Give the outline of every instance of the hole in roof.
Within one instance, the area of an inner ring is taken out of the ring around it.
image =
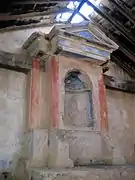
[[[90,14],[95,10],[93,8],[86,3],[84,3],[80,10],[80,13],[84,15],[87,19],[90,19]]]
[[[87,0],[89,1],[96,4],[98,6],[101,1],[102,0]]]
[[[66,22],[72,14],[71,12],[67,12],[63,13],[59,13],[56,17],[56,21],[59,22]]]
[[[80,10],[80,13],[84,15],[87,19],[90,19],[90,15],[94,12],[94,10],[91,6],[87,4],[87,2],[83,4]],[[89,1],[96,4],[98,6],[101,1],[102,0],[87,0]]]
[[[75,15],[72,20],[71,23],[79,23],[83,22],[84,19],[78,14],[75,14]]]
[[[85,2],[80,9],[80,11],[79,12],[88,19],[90,19],[90,15],[94,12],[94,10],[91,6],[86,3],[88,2]],[[61,13],[57,14],[56,19],[57,22],[64,22],[68,21],[68,20],[72,14],[74,12],[63,12],[65,13]],[[84,18],[80,15],[76,13],[72,19],[71,23],[80,23],[84,21]],[[77,7],[78,7],[79,3],[78,1],[70,1],[67,6],[67,8],[74,11]],[[98,4],[102,1],[100,0],[87,0],[89,1],[96,4],[96,5],[100,5]]]
[[[68,5],[67,4],[67,8],[73,10],[78,7],[79,3],[78,1],[70,1]]]

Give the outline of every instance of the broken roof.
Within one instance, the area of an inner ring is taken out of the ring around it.
[[[0,11],[0,29],[7,28],[23,27],[27,27],[32,25],[36,26],[41,25],[49,25],[53,24],[57,22],[65,24],[73,23],[78,23],[83,25],[87,22],[94,21],[97,27],[99,27],[109,37],[115,42],[119,45],[119,49],[115,51],[112,55],[112,60],[114,61],[130,74],[131,76],[135,77],[135,32],[135,0],[74,0],[71,1],[67,0],[12,0],[8,3],[7,0],[2,0],[4,3],[1,2]]]

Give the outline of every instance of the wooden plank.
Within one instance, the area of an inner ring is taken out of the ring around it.
[[[104,75],[104,81],[106,88],[114,90],[115,90],[131,93],[135,93],[135,81],[131,81],[131,80],[129,81],[117,79],[112,76]]]
[[[104,79],[103,75],[101,75],[99,81],[98,85],[99,89],[99,96],[100,110],[100,118],[101,130],[103,130],[108,131],[108,117],[107,106],[106,91],[105,85],[104,83]]]

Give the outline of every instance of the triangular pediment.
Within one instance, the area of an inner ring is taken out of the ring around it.
[[[55,26],[52,30],[52,31],[45,37],[51,41],[51,45],[54,53],[59,49],[64,52],[80,55],[86,57],[87,57],[100,61],[105,61],[110,59],[110,54],[119,47],[110,39],[100,30],[95,26],[92,24],[83,26],[66,26],[65,24],[65,27],[59,26]]]
[[[118,47],[118,45],[108,37],[106,36],[104,32],[99,29],[94,23],[90,23],[86,25],[71,25],[55,26],[52,31],[53,33],[57,31],[58,30],[60,31],[64,31],[75,36],[77,36],[89,41],[92,41],[94,44],[94,42],[105,45],[111,48],[117,49]],[[49,34],[51,34],[50,32]]]
[[[88,26],[85,26],[81,27],[79,26],[77,27],[78,26],[74,27],[72,26],[72,27],[65,28],[65,32],[66,31],[70,33],[72,33],[79,36],[85,38],[83,39],[92,40],[99,41],[97,37],[92,33],[91,32],[90,30],[89,32]]]

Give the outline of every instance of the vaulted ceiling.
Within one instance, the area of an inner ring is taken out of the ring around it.
[[[67,6],[72,2],[68,0],[11,0],[13,1],[2,0],[0,7],[0,29],[8,28],[19,27],[34,25],[39,25],[41,24],[48,25],[56,23],[56,21],[60,21],[65,24],[70,23],[74,20],[76,23],[80,18],[80,23],[92,21],[104,32],[114,41],[119,45],[119,49],[115,51],[112,55],[111,60],[115,62],[131,75],[131,76],[135,78],[135,0],[72,0],[73,8]],[[65,16],[69,18],[62,19]],[[87,4],[89,7],[83,6]],[[84,11],[87,10],[87,12]]]

